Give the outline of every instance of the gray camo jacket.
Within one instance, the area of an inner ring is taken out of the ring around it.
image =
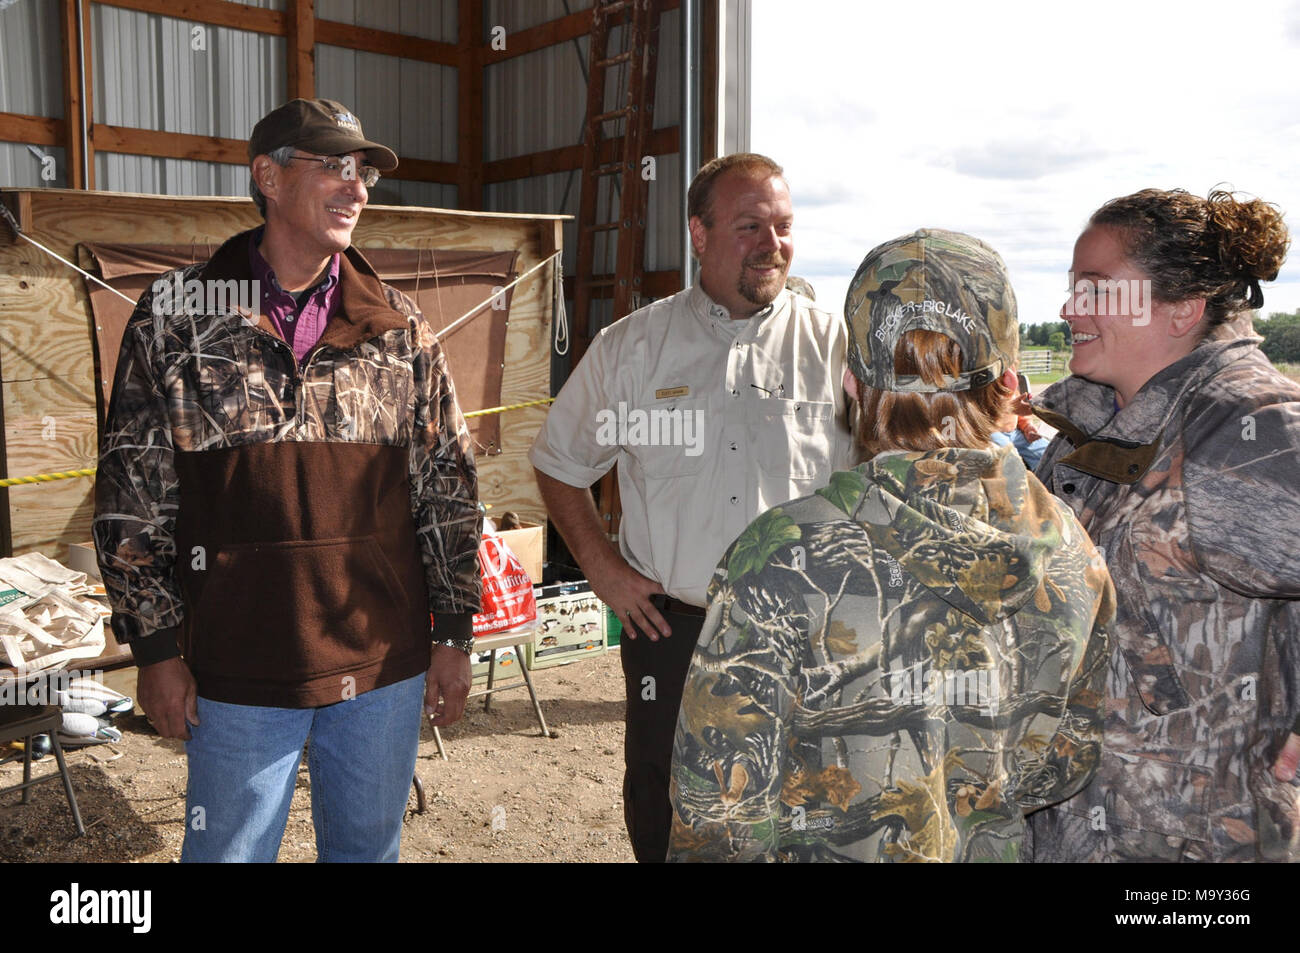
[[[1106,557],[1118,593],[1101,766],[1094,783],[1067,803],[1041,812],[1032,819],[1036,861],[1293,861],[1300,858],[1300,785],[1276,781],[1270,768],[1300,709],[1300,387],[1276,371],[1261,352],[1247,316],[1215,330],[1194,352],[1153,377],[1130,404],[1117,412],[1111,387],[1069,377],[1041,395],[1041,416],[1060,430],[1036,472],[1045,485],[1068,503]]]

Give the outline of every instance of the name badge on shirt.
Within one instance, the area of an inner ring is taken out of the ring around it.
[[[660,399],[680,397],[684,397],[689,395],[690,390],[689,386],[684,385],[675,387],[659,389],[655,391],[655,398]]]

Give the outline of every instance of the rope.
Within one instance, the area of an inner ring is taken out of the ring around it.
[[[441,339],[458,326],[466,321],[499,297],[503,295],[517,284],[563,253],[558,250],[542,260],[502,288],[494,293],[438,332],[434,337]]]
[[[37,241],[23,233],[7,207],[0,203],[0,217],[4,218],[14,232],[16,236],[28,242],[60,262],[75,270],[85,278],[98,284],[122,298],[134,307],[136,302],[118,290],[112,287],[97,277],[87,272]]]
[[[32,476],[16,477],[0,479],[0,487],[7,487],[17,485],[43,483],[75,478],[93,476],[96,472],[96,467],[40,474]]]
[[[53,482],[61,480],[93,476],[97,471],[96,467],[25,476],[0,479],[0,488],[13,486]],[[499,406],[465,413],[465,419],[502,413],[508,411],[552,403],[555,397]]]
[[[569,333],[563,286],[562,261],[557,258],[555,267],[553,311],[555,318],[554,350],[557,356],[563,357],[567,355],[569,350]]]
[[[500,413],[507,411],[552,403],[555,399],[554,397],[506,405],[475,411],[464,413],[463,415],[466,419]]]

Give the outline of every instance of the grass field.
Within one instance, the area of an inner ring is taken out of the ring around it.
[[[1027,375],[1032,390],[1036,393],[1048,385],[1056,382],[1066,376],[1066,372],[1063,370],[1049,373],[1031,374]]]
[[[1282,373],[1294,381],[1300,384],[1300,364],[1275,363],[1275,367]]]
[[[1048,373],[1027,375],[1031,385],[1032,390],[1036,393],[1040,392],[1044,387],[1061,379],[1068,373],[1064,370]],[[1275,366],[1281,373],[1300,384],[1300,364],[1276,363]]]

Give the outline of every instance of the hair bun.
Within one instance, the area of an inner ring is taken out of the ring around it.
[[[1289,236],[1280,211],[1273,205],[1257,198],[1239,202],[1230,191],[1215,189],[1207,198],[1207,220],[1213,231],[1217,233],[1219,258],[1225,269],[1253,282],[1275,280],[1285,260],[1289,244]]]

